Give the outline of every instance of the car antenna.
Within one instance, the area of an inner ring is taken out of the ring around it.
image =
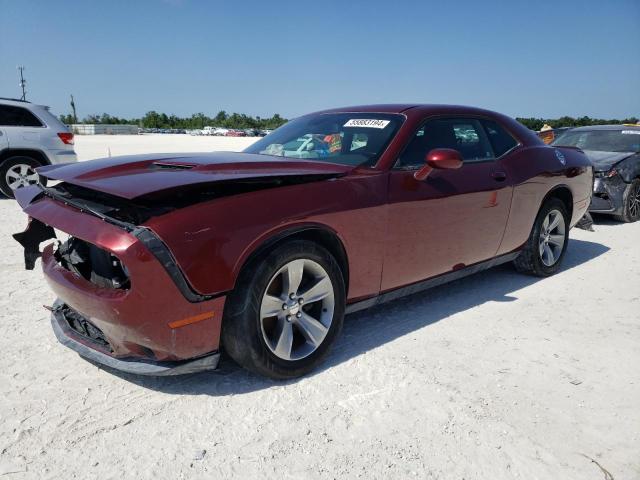
[[[19,86],[21,87],[22,91],[22,95],[21,99],[22,101],[26,101],[26,81],[24,78],[23,71],[24,73],[25,67],[23,66],[18,66],[17,68],[20,74],[20,79]]]

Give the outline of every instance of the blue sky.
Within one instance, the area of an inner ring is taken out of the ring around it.
[[[50,105],[56,113],[69,113],[69,93],[75,96],[79,116],[105,112],[120,116],[139,116],[152,109],[182,116],[201,111],[211,115],[222,109],[264,116],[278,112],[287,118],[322,108],[363,103],[419,102],[468,104],[497,110],[513,116],[557,117],[561,115],[609,117],[640,116],[640,0],[524,1],[333,0],[317,1],[192,0],[66,1],[0,0],[0,96],[19,96],[16,65],[25,64],[29,100]]]

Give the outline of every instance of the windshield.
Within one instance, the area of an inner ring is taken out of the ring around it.
[[[310,159],[345,165],[356,166],[362,165],[374,166],[403,121],[403,116],[396,114],[366,113],[328,113],[305,116],[289,122],[244,150],[245,153],[249,153],[300,159]]]
[[[563,134],[551,144],[555,146],[568,146],[577,147],[584,150],[612,152],[640,152],[640,129],[626,128],[628,129],[610,130],[591,130],[569,131]]]

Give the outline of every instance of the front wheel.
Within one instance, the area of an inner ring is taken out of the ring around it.
[[[544,203],[537,216],[529,238],[522,251],[514,262],[516,269],[521,272],[543,277],[556,273],[560,267],[568,243],[570,219],[564,203],[556,198],[552,198]]]
[[[335,259],[326,249],[311,241],[295,240],[279,246],[244,269],[237,282],[236,287],[227,300],[222,329],[222,347],[228,355],[240,365],[256,373],[276,379],[294,378],[305,374],[317,366],[328,352],[330,347],[341,330],[345,306],[345,289],[343,276]]]
[[[615,219],[619,221],[629,223],[637,221],[640,219],[640,179],[636,179],[626,187],[623,198],[623,206],[622,215],[616,215]]]

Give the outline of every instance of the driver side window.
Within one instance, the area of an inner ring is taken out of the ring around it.
[[[465,163],[489,160],[494,157],[493,151],[480,122],[474,119],[452,118],[448,119],[436,119],[428,121],[420,128],[399,159],[397,166],[402,168],[413,167],[421,167],[424,163],[427,153],[436,148],[447,148],[459,151]]]

